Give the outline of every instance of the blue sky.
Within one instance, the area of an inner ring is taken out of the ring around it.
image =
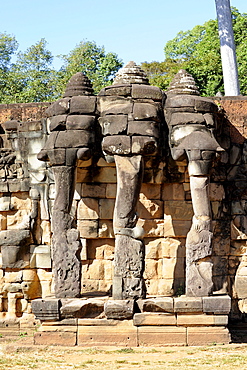
[[[161,61],[165,58],[163,49],[167,41],[174,38],[179,31],[185,31],[216,17],[215,0],[124,0],[120,1],[114,0],[35,0],[11,0],[10,2],[1,0],[1,23],[0,32],[5,32],[14,35],[19,43],[19,50],[23,51],[44,37],[48,43],[48,48],[54,56],[61,54],[68,54],[81,40],[95,41],[98,46],[105,46],[106,52],[115,52],[126,63],[132,59],[138,64],[145,61],[150,62],[154,60]],[[232,6],[238,8],[241,13],[247,13],[247,0],[230,0]],[[60,65],[59,60],[55,58],[54,65],[57,69]]]

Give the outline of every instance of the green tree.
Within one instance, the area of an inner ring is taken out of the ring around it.
[[[14,36],[9,35],[5,33],[0,33],[0,69],[6,72],[9,68],[10,66],[11,58],[18,48],[18,43],[15,38]]]
[[[54,91],[57,76],[57,72],[52,67],[53,56],[50,51],[46,48],[47,44],[46,40],[42,38],[40,41],[30,47],[24,52],[19,52],[17,55],[17,62],[13,65],[9,75],[10,79],[12,82],[12,88],[9,90],[10,100],[20,103],[33,102],[39,102],[53,100],[57,97]]]
[[[163,90],[167,90],[171,81],[171,80],[176,73],[177,73],[179,69],[184,68],[185,68],[183,62],[173,59],[167,59],[163,62],[159,62],[155,61],[149,62],[151,63],[145,62],[141,63],[141,67],[146,73],[149,79],[150,84],[156,86],[160,87]]]
[[[115,74],[123,64],[122,62],[115,53],[106,53],[104,47],[97,46],[95,42],[86,41],[82,41],[67,55],[60,56],[64,62],[59,74],[57,89],[61,94],[65,89],[66,84],[72,75],[77,72],[81,72],[85,73],[92,83],[95,93],[99,92],[101,88],[111,84]]]
[[[8,94],[11,84],[12,83],[10,78],[9,73],[12,67],[11,60],[18,48],[18,44],[14,36],[9,35],[5,33],[0,33],[0,102],[4,102],[4,97],[5,99],[6,94]]]
[[[202,95],[207,96],[213,96],[219,91],[224,92],[222,71],[220,51],[220,44],[218,34],[218,25],[217,20],[210,20],[201,25],[197,25],[191,30],[179,32],[174,39],[168,41],[164,49],[165,55],[165,61],[160,63],[156,62],[142,64],[142,68],[147,72],[151,83],[156,84],[162,88],[167,89],[170,82],[179,69],[183,68],[193,75]],[[236,8],[232,8],[232,16],[237,58],[239,71],[240,87],[242,94],[247,94],[247,77],[246,73],[247,67],[247,13],[241,14]]]

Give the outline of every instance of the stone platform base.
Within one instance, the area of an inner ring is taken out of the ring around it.
[[[124,346],[128,347],[147,346],[169,346],[178,345],[185,346],[219,344],[230,344],[230,336],[228,328],[228,316],[231,305],[231,300],[229,296],[215,296],[213,297],[180,297],[174,298],[168,297],[150,298],[136,302],[129,300],[118,301],[107,298],[99,299],[79,299],[59,300],[55,299],[43,300],[36,300],[32,306],[42,323],[39,329],[34,335],[34,344],[76,346]]]
[[[34,336],[34,343],[38,345],[90,346],[122,346],[126,347],[149,346],[173,346],[177,345],[186,346],[221,344],[226,344],[230,343],[230,335],[226,326],[228,317],[226,316],[209,316],[212,326],[202,326],[209,322],[207,315],[194,315],[188,315],[183,323],[182,315],[178,319],[181,325],[179,326],[174,325],[174,318],[169,322],[170,317],[163,317],[160,313],[156,319],[155,314],[145,315],[144,325],[137,326],[136,315],[143,315],[141,314],[136,314],[133,320],[125,320],[121,321],[117,320],[97,319],[75,319],[43,323]],[[216,323],[221,322],[221,326],[213,325],[212,320]],[[197,325],[199,326],[185,326],[187,325]],[[201,323],[198,325],[199,319]]]

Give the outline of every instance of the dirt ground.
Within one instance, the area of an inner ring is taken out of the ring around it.
[[[224,369],[230,370],[235,369],[247,370],[247,344],[216,345],[200,347],[140,347],[136,348],[102,347],[93,348],[79,347],[43,346],[34,346],[32,337],[26,337],[8,341],[2,341],[0,344],[0,370],[13,369],[11,370],[32,369],[42,370],[59,369],[88,369],[113,370],[118,369],[122,370],[137,369],[141,370],[162,369],[174,370],[181,369],[185,370]]]

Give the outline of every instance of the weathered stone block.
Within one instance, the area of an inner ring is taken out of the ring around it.
[[[157,184],[144,184],[144,182],[141,186],[140,195],[140,199],[149,199],[153,200],[157,199],[158,200],[160,199],[161,191],[161,185]]]
[[[161,137],[160,136],[160,130],[159,123],[150,121],[129,121],[128,124],[128,129],[127,133],[129,136],[136,135],[149,136],[157,138]]]
[[[149,104],[151,103],[134,103],[133,114],[134,120],[147,120],[147,119],[151,120],[160,121],[161,109],[161,104],[157,103]]]
[[[144,239],[145,247],[145,255],[146,261],[149,259],[158,259],[162,257],[162,242],[163,238],[154,239],[152,238],[146,238]]]
[[[198,314],[188,315],[178,314],[177,317],[177,325],[180,326],[187,326],[185,327],[194,326],[227,326],[228,322],[228,315],[216,315]]]
[[[202,97],[196,97],[195,100],[195,110],[199,112],[213,112],[217,113],[218,111],[218,107],[213,101],[208,98]]]
[[[67,117],[66,124],[66,129],[69,130],[86,130],[90,131],[93,130],[94,122],[95,122],[95,118],[94,116],[86,115],[70,115]]]
[[[0,201],[0,209],[1,213],[3,211],[10,211],[11,209],[11,204],[10,200],[11,200],[10,196],[1,196]]]
[[[23,247],[23,246],[18,245],[14,246],[8,246],[4,245],[1,247],[2,261],[2,268],[23,268],[27,266],[28,266],[29,262],[30,261],[26,260],[25,256],[29,251],[28,249]]]
[[[132,98],[137,99],[151,99],[160,101],[164,98],[164,94],[162,91],[162,90],[155,86],[145,85],[133,84],[132,87]]]
[[[81,294],[94,292],[99,291],[99,281],[97,280],[83,279],[82,283]]]
[[[133,324],[132,320],[118,320],[103,318],[88,318],[84,319],[82,318],[83,319],[78,319],[78,326],[94,326],[101,327],[99,326],[118,327],[123,327],[127,328],[128,327],[133,328]]]
[[[101,126],[103,135],[116,135],[123,134],[123,133],[127,134],[127,130],[128,116],[126,115],[109,115],[107,116],[101,117],[99,118],[99,122]]]
[[[102,259],[98,260],[93,259],[95,260],[89,262],[91,263],[88,265],[88,269],[87,278],[93,280],[103,280],[104,278],[104,262]]]
[[[36,299],[32,301],[32,312],[35,314],[36,318],[40,319],[41,321],[58,320],[60,319],[60,311],[61,303],[60,299],[54,299]]]
[[[9,212],[7,214],[7,228],[9,231],[19,229],[28,229],[30,224],[30,214],[29,210],[25,209],[23,210],[21,210]]]
[[[18,230],[18,232],[15,231],[17,230],[4,230],[0,232],[0,245],[3,246],[18,246],[27,245],[31,243],[31,235],[29,230]]]
[[[188,327],[187,330],[187,345],[190,346],[204,345],[221,344],[226,344],[230,343],[230,337],[229,330],[225,328],[217,327],[210,327],[198,328]]]
[[[139,217],[145,219],[150,219],[156,218],[161,219],[163,215],[163,202],[158,200],[154,200],[144,199],[142,198],[137,204],[137,212]]]
[[[179,298],[174,298],[174,311],[177,312],[201,312],[203,311],[203,307],[202,298],[192,297],[177,297]]]
[[[115,200],[113,199],[102,199],[100,200],[99,201],[99,213],[100,219],[113,219],[113,215],[115,203]]]
[[[161,297],[159,298],[151,298],[137,301],[138,306],[142,312],[168,312],[173,313],[174,311],[174,305],[173,298],[169,297]]]
[[[187,201],[165,201],[164,204],[164,213],[167,215],[171,215],[172,219],[175,220],[190,220],[193,216],[194,212],[193,210],[192,203]]]
[[[230,252],[229,254],[232,256],[239,256],[246,255],[247,253],[247,246],[246,241],[242,240],[238,240],[240,241],[233,241],[231,244],[230,248]],[[224,253],[224,255],[228,254],[228,253]],[[247,270],[246,273],[247,275]]]
[[[66,121],[67,115],[57,115],[59,116],[54,116],[48,119],[47,122],[49,126],[51,132],[52,131],[56,131],[65,130],[66,128]]]
[[[158,261],[157,261],[153,259],[146,259],[145,262],[144,278],[147,279],[154,279],[158,277]]]
[[[105,304],[104,310],[107,318],[110,319],[118,319],[116,320],[125,319],[130,319],[133,317],[134,313],[134,300],[130,299],[126,300],[108,300]]]
[[[106,187],[106,198],[111,198],[115,199],[116,198],[117,186],[116,184],[107,184]]]
[[[190,229],[191,225],[191,221],[176,220],[172,220],[171,216],[167,215],[165,215],[164,218],[164,236],[167,237],[186,237]]]
[[[101,167],[98,172],[95,174],[94,179],[95,182],[104,183],[116,183],[117,178],[116,173],[116,168],[112,167]]]
[[[214,127],[215,125],[214,118],[213,114],[207,113],[206,113],[202,116],[204,116],[206,123],[208,127]]]
[[[144,268],[144,246],[141,240],[138,240],[126,235],[118,235],[117,233],[116,237],[115,248],[114,269],[113,292],[113,299],[125,299],[129,298],[133,299],[140,298],[145,296],[145,290],[143,281],[142,276]]]
[[[11,191],[9,188],[8,183],[0,181],[0,192],[7,192]]]
[[[158,277],[161,278],[170,279],[174,278],[176,279],[185,277],[185,258],[169,257],[171,258],[163,258],[160,262],[160,268],[158,271]]]
[[[115,167],[115,161],[113,156],[107,156],[105,158],[101,157],[99,160],[98,159],[97,166],[102,167]]]
[[[205,297],[202,298],[203,306],[203,312],[207,313],[222,314],[229,314],[231,307],[231,300],[230,296],[226,295],[225,296],[221,296]]]
[[[126,84],[122,85],[112,85],[102,89],[98,95],[101,96],[130,96],[131,94],[131,84]]]
[[[58,100],[48,107],[46,111],[47,116],[53,116],[62,115],[68,113],[70,104],[70,98],[64,98]]]
[[[92,114],[95,112],[96,104],[96,97],[92,96],[75,96],[71,98],[70,105],[70,114]]]
[[[87,169],[79,168],[78,166],[76,173],[76,181],[79,182],[84,182],[91,181],[92,179],[92,177],[90,171]]]
[[[44,270],[45,269],[37,269],[37,274],[40,281],[51,281],[52,277],[52,272]]]
[[[8,229],[7,228],[7,216],[5,214],[1,214],[0,217],[0,231]]]
[[[169,258],[173,257],[180,258],[184,258],[185,256],[185,245],[181,244],[181,241],[176,239],[170,238],[165,238],[161,240],[162,244],[162,255],[163,259],[165,257]]]
[[[99,203],[97,199],[91,198],[82,198],[79,202],[78,206],[77,217],[80,220],[97,220],[99,217]]]
[[[164,326],[160,327],[140,326],[142,327],[138,327],[138,346],[161,346],[186,345],[187,341],[186,336],[186,328],[178,327],[168,327]]]
[[[216,112],[218,111],[218,107],[213,102],[213,101],[207,98],[183,94],[181,95],[177,95],[168,97],[166,101],[165,107],[168,108],[182,108],[184,112],[188,106],[189,109],[190,107],[195,109],[195,111],[200,112]]]
[[[5,271],[4,277],[5,283],[20,283],[22,282],[23,272],[21,271],[15,272]]]
[[[80,233],[80,237],[83,238],[97,238],[98,236],[98,220],[78,220],[77,226]]]
[[[97,184],[99,185],[93,184],[95,185],[87,184],[83,183],[82,185],[81,192],[81,196],[87,198],[105,198],[106,196],[106,190],[108,185],[104,184]]]
[[[190,113],[183,112],[179,113],[173,113],[169,122],[169,125],[172,126],[183,124],[206,124],[203,114],[199,113]]]
[[[46,332],[40,332],[34,333],[34,344],[39,345],[46,345],[71,346],[75,346],[77,342],[77,333],[73,332],[63,332],[65,331],[58,332],[54,332],[48,331]]]
[[[97,259],[101,259],[112,260],[114,255],[114,244],[115,246],[114,240],[107,238],[109,239],[92,239],[88,240],[87,244],[88,246],[88,259],[92,260],[96,258]]]
[[[51,255],[50,246],[46,245],[41,245],[43,246],[34,246],[30,248],[30,267],[33,268],[51,268]]]
[[[108,136],[104,138],[103,137],[102,145],[102,149],[105,153],[113,155],[114,154],[121,155],[125,155],[130,153],[131,151],[131,141],[130,137],[121,135],[117,135],[113,136]]]
[[[66,149],[64,148],[58,148],[60,149],[47,150],[51,166],[58,165],[65,165],[66,163]]]
[[[119,326],[115,327],[115,326],[111,327],[107,326],[106,327],[102,326],[79,326],[78,331],[78,346],[90,346],[90,347],[107,345],[108,346],[114,346],[133,347],[137,347],[137,328],[127,326]]]
[[[154,137],[142,136],[132,136],[132,145],[131,149],[133,154],[137,154],[154,155],[157,153],[157,142],[155,138]]]
[[[138,219],[137,226],[139,227],[143,227],[144,229],[145,234],[143,235],[146,237],[160,237],[164,236],[164,220],[162,219],[147,219],[149,220]]]
[[[66,148],[81,147],[90,145],[94,140],[94,133],[86,131],[87,130],[68,130],[66,131],[58,132],[58,135],[55,142],[55,147],[58,148]]]
[[[177,319],[176,321],[176,317],[174,314],[166,313],[154,312],[156,313],[136,313],[133,318],[133,324],[136,326],[163,326],[176,325]]]
[[[18,122],[18,131],[21,132],[39,131],[42,131],[44,127],[44,124],[46,124],[45,119],[43,118],[40,119],[31,121],[26,121]]]
[[[114,236],[113,226],[113,222],[109,220],[99,220],[99,224],[98,237],[101,238],[114,238],[115,234]]]
[[[162,296],[166,296],[168,297],[173,296],[175,292],[174,289],[174,279],[160,279],[162,278],[158,279],[158,290],[157,294]]]
[[[133,107],[132,99],[131,98],[117,97],[107,96],[109,97],[102,97],[98,98],[98,110],[100,111],[101,115],[101,116],[110,115],[118,115],[123,114],[123,115],[132,113]]]
[[[2,124],[4,131],[1,132],[8,131],[17,131],[18,129],[19,124],[20,122],[16,120],[8,120],[10,121],[6,121]]]
[[[103,300],[95,299],[89,299],[85,300],[79,299],[68,299],[62,301],[62,306],[60,310],[62,319],[63,318],[67,318],[65,319],[72,318],[92,317],[96,317],[103,313],[104,309],[104,302]]]
[[[177,183],[173,183],[175,184],[163,184],[162,187],[162,199],[166,201],[178,200],[182,201],[185,200],[185,194],[183,184]]]
[[[87,168],[88,167],[92,165],[92,149],[88,147],[81,147],[83,148],[79,148],[76,152],[76,159],[78,159],[77,163],[77,167]],[[73,161],[73,165],[75,164]]]

